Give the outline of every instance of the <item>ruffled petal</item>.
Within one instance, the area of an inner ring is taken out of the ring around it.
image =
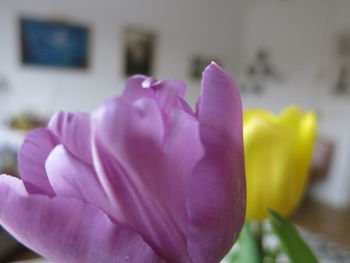
[[[57,138],[53,135],[51,131],[45,128],[40,128],[32,131],[27,134],[23,143],[19,151],[18,161],[19,165],[19,172],[22,179],[23,179],[28,192],[33,194],[38,193],[45,194],[53,196],[54,192],[48,179],[46,173],[45,168],[45,164],[46,160],[52,149],[56,146],[58,142]]]
[[[204,262],[219,262],[231,248],[243,224],[245,215],[245,202],[246,194],[245,190],[244,161],[242,126],[242,111],[239,93],[235,83],[217,64],[213,63],[208,66],[203,74],[202,89],[198,110],[200,138],[204,148],[205,154],[196,166],[189,181],[188,198],[187,204],[190,221],[188,240],[188,249],[193,262],[199,263]]]
[[[78,158],[88,164],[92,163],[91,151],[90,138],[91,131],[90,124],[90,115],[87,113],[72,113],[64,112],[60,111],[53,116],[49,122],[48,127],[59,139],[62,144],[73,154]]]
[[[186,247],[186,240],[183,228],[179,223],[179,219],[174,217],[170,210],[178,207],[167,207],[169,200],[178,198],[171,195],[170,190],[181,177],[173,177],[171,182],[167,174],[162,150],[163,132],[162,116],[155,101],[144,99],[137,101],[132,105],[120,100],[113,100],[101,107],[93,116],[94,129],[94,162],[98,176],[110,200],[122,211],[124,216],[128,221],[124,222],[139,232],[151,247],[170,262],[188,262]]]
[[[46,168],[49,180],[55,192],[59,196],[70,197],[74,197],[87,202],[105,211],[109,215],[115,219],[118,212],[111,205],[94,171],[93,167],[89,166],[77,158],[65,149],[63,145],[58,145],[53,149],[46,162]]]
[[[139,234],[124,226],[111,222],[107,216],[100,210],[76,199],[57,197],[52,198],[42,195],[28,195],[21,181],[10,176],[2,175],[0,179],[0,224],[21,242],[35,251],[54,262],[77,263],[92,263],[131,262],[164,263],[144,241]]]

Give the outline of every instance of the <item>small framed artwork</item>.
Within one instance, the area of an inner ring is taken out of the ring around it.
[[[218,64],[221,65],[220,60],[219,60],[216,58],[207,57],[198,55],[192,57],[190,67],[190,72],[189,72],[191,79],[198,80],[200,80],[202,75],[202,73],[206,66],[207,66],[213,61],[214,61]]]
[[[156,36],[153,32],[140,29],[130,28],[125,30],[125,40],[124,63],[125,61],[124,72],[126,76],[128,76],[136,74],[153,75],[153,69],[155,49]]]
[[[89,62],[89,29],[85,26],[57,21],[30,19],[32,18],[20,18],[20,36],[21,60],[24,65],[32,65],[83,69],[87,69]]]
[[[333,94],[341,95],[349,93],[350,89],[350,31],[346,31],[344,32],[343,32],[338,36],[336,44],[337,44],[337,52],[336,50],[337,56],[337,76],[333,90]]]

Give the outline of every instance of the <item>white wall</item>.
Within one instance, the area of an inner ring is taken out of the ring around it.
[[[27,108],[32,108],[43,113],[50,114],[58,109],[71,110],[90,110],[109,97],[120,92],[123,86],[124,78],[122,74],[123,68],[123,31],[128,25],[144,27],[155,31],[158,35],[158,39],[155,69],[155,77],[160,79],[171,78],[178,78],[189,82],[189,99],[193,103],[199,90],[199,83],[189,81],[188,74],[191,56],[197,54],[222,58],[224,64],[230,72],[237,68],[241,38],[241,23],[243,15],[243,5],[238,1],[220,0],[219,6],[216,2],[207,0],[173,1],[169,0],[127,1],[99,0],[0,0],[0,74],[4,74],[8,79],[11,85],[11,92],[0,103],[2,112],[17,112]],[[68,21],[87,24],[91,27],[93,35],[92,42],[92,67],[87,71],[50,69],[34,67],[24,67],[19,63],[18,40],[18,19],[21,14],[35,17],[64,19]]]
[[[288,1],[266,0],[260,0],[251,5],[245,18],[245,30],[243,58],[243,66],[252,60],[256,50],[261,47],[265,48],[270,51],[271,61],[283,76],[283,80],[267,83],[267,88],[265,93],[261,95],[248,94],[244,96],[244,107],[262,107],[278,112],[287,105],[294,104],[299,104],[305,109],[315,108],[319,114],[319,133],[331,137],[335,142],[337,147],[328,179],[314,187],[312,191],[313,196],[324,202],[340,208],[350,205],[350,95],[338,96],[332,94],[331,89],[334,85],[337,71],[335,69],[336,62],[335,39],[339,33],[345,30],[350,31],[350,1],[344,0],[292,0]]]
[[[43,114],[50,115],[57,109],[89,111],[110,96],[120,93],[125,79],[122,75],[123,57],[123,29],[129,25],[141,26],[157,31],[158,41],[155,68],[155,76],[160,79],[177,78],[185,80],[188,84],[188,98],[193,103],[199,91],[199,82],[190,81],[188,74],[191,55],[200,54],[222,58],[227,70],[237,74],[252,59],[257,48],[264,47],[270,50],[272,62],[285,77],[281,81],[268,83],[267,91],[260,96],[252,95],[244,95],[244,107],[264,107],[277,112],[287,105],[298,103],[304,108],[316,108],[320,114],[320,133],[331,136],[336,142],[337,149],[329,178],[314,188],[312,192],[315,197],[337,207],[349,206],[350,194],[350,123],[349,119],[350,105],[350,96],[337,97],[330,94],[330,88],[335,78],[334,38],[338,32],[350,27],[350,2],[346,0],[291,0],[287,1],[269,0],[220,0],[216,1],[206,0],[138,0],[121,1],[105,0],[0,0],[0,73],[7,77],[11,85],[11,92],[6,96],[0,95],[0,110],[2,118],[28,108],[34,109]],[[77,71],[24,67],[19,63],[18,42],[18,19],[21,14],[49,18],[55,17],[89,25],[93,33],[92,46],[92,67],[87,71]]]

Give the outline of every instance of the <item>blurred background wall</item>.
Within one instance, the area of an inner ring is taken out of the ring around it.
[[[226,70],[233,74],[242,88],[244,108],[261,107],[277,112],[287,105],[298,104],[304,109],[314,109],[318,112],[320,121],[320,135],[332,141],[335,145],[330,170],[326,178],[313,185],[310,191],[313,197],[329,205],[339,208],[350,207],[350,93],[334,92],[339,72],[339,59],[337,53],[337,38],[343,32],[350,32],[350,2],[346,0],[189,0],[173,1],[169,0],[127,1],[97,0],[0,0],[0,80],[6,81],[7,91],[0,94],[0,118],[4,124],[11,117],[24,111],[31,110],[47,118],[56,110],[89,111],[109,97],[121,92],[126,77],[123,72],[124,62],[124,44],[123,33],[127,27],[138,27],[153,31],[157,36],[154,66],[154,76],[159,79],[174,78],[183,79],[188,85],[188,97],[193,106],[201,83],[190,76],[191,60],[196,54],[219,60]],[[85,70],[25,66],[21,64],[19,50],[19,19],[22,15],[42,19],[52,19],[83,24],[89,27],[91,32],[90,66]],[[19,144],[23,138],[23,134],[14,133],[3,126],[0,138]],[[257,71],[252,69],[252,65],[261,58],[261,52],[264,60],[268,60],[269,70],[257,78]],[[256,79],[260,86],[255,89],[251,78]]]
[[[242,65],[248,64],[253,59],[257,49],[263,48],[269,51],[272,62],[280,75],[279,79],[267,81],[264,92],[258,95],[248,93],[244,97],[245,107],[261,107],[270,109],[276,112],[280,111],[285,105],[294,104],[299,104],[305,109],[313,108],[317,111],[319,119],[319,135],[329,137],[334,141],[335,149],[329,173],[326,179],[312,188],[312,195],[330,205],[341,208],[348,206],[350,201],[350,102],[349,92],[338,94],[334,91],[339,72],[338,41],[339,36],[350,31],[350,1],[344,0],[287,0],[283,1],[271,0],[261,0],[250,4],[244,19],[244,39]]]
[[[187,64],[193,54],[205,54],[209,56],[223,58],[226,66],[233,70],[238,68],[238,58],[242,41],[241,34],[242,30],[243,12],[240,2],[224,1],[219,5],[212,1],[190,1],[182,0],[178,1],[162,0],[139,1],[87,0],[62,0],[58,1],[36,0],[25,1],[15,0],[0,0],[0,33],[1,37],[0,50],[1,54],[0,73],[6,75],[11,85],[11,105],[6,105],[6,111],[17,111],[24,107],[34,107],[39,110],[52,112],[58,109],[73,110],[90,110],[108,97],[120,92],[125,78],[123,74],[123,32],[127,26],[141,27],[155,32],[157,39],[154,69],[154,76],[160,79],[169,78],[188,80],[189,63]],[[63,70],[29,67],[23,67],[20,63],[18,41],[18,20],[21,15],[46,19],[56,18],[74,23],[86,24],[91,30],[91,66],[87,71],[72,70]],[[199,85],[195,82],[193,91],[189,89],[191,99],[199,91]]]

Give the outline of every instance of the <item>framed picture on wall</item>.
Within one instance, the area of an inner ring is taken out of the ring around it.
[[[128,76],[136,74],[153,75],[153,69],[155,49],[156,36],[154,32],[149,31],[135,28],[126,28],[125,33],[124,61],[125,63],[124,68],[124,72],[126,76]]]
[[[20,20],[20,36],[21,60],[22,64],[27,65],[47,66],[69,68],[84,69],[88,67],[89,61],[89,29],[85,26],[58,21],[40,20],[22,17]]]
[[[217,58],[205,56],[197,55],[196,55],[191,58],[190,65],[189,76],[190,74],[191,79],[196,80],[200,80],[202,75],[202,73],[206,66],[207,66],[213,61],[214,61],[220,65],[222,65],[220,60]]]

